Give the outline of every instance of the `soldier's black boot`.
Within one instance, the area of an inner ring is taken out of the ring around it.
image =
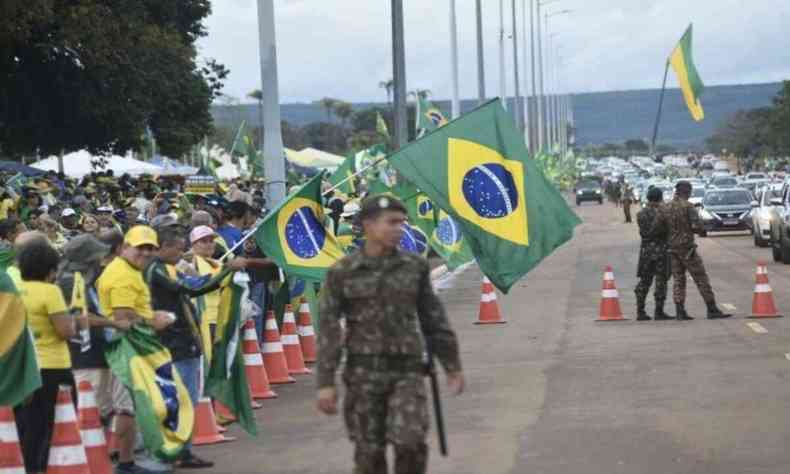
[[[664,302],[657,302],[656,305],[654,315],[654,320],[659,321],[665,321],[674,319],[674,317],[666,314],[664,311]]]
[[[716,305],[715,301],[711,301],[710,303],[707,303],[707,319],[721,319],[728,318],[732,316],[732,314],[727,314],[722,312]]]
[[[692,319],[695,319],[687,314],[683,303],[680,304],[676,304],[676,319],[680,321],[694,320]]]
[[[648,321],[652,319],[647,315],[647,314],[645,310],[645,302],[643,301],[638,301],[637,304],[637,316],[636,320],[639,321]]]

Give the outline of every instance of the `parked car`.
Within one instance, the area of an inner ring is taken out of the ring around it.
[[[742,189],[716,189],[706,191],[699,214],[703,221],[704,231],[701,236],[705,237],[709,232],[738,231],[752,230],[751,212],[753,207],[758,207],[749,191]]]
[[[752,211],[752,224],[755,246],[760,247],[766,247],[770,244],[771,238],[771,221],[775,218],[774,207],[776,206],[775,202],[781,202],[783,184],[778,184],[762,186],[757,190],[755,198],[759,206]]]
[[[596,201],[600,204],[603,204],[603,190],[601,184],[597,181],[590,180],[577,183],[576,188],[576,204],[577,206],[586,201]]]
[[[790,183],[785,183],[782,188],[781,194],[781,198],[772,198],[770,202],[774,205],[772,209],[770,243],[772,248],[772,253],[774,261],[790,264],[790,229],[787,228],[790,226]]]

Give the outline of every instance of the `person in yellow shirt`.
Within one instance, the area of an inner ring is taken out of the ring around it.
[[[8,218],[10,213],[11,213],[15,210],[16,204],[15,200],[11,196],[7,190],[3,189],[0,195],[0,221]]]
[[[156,232],[151,227],[139,225],[131,228],[125,235],[120,254],[107,265],[96,284],[101,312],[115,321],[126,321],[132,324],[140,323],[149,325],[158,331],[163,330],[173,322],[165,312],[153,312],[151,304],[151,297],[148,285],[145,283],[142,272],[151,260],[159,246]],[[134,463],[134,448],[136,433],[134,405],[128,389],[113,390],[112,403],[116,410],[116,433],[119,444],[119,463],[115,472],[120,474],[135,473],[139,474],[147,471]]]
[[[15,408],[26,471],[30,473],[42,473],[47,469],[50,442],[53,432],[55,409],[60,385],[70,385],[72,389],[72,398],[76,403],[76,393],[71,368],[71,359],[67,341],[76,334],[75,318],[70,315],[60,288],[53,284],[59,262],[58,252],[44,239],[34,238],[20,247],[17,260],[22,280],[18,289],[27,313],[27,321],[32,332],[43,384],[32,396],[30,400]]]
[[[193,262],[197,274],[201,276],[218,274],[222,269],[222,264],[212,258],[216,249],[216,239],[217,235],[211,227],[205,226],[198,226],[190,232],[190,242],[192,246]],[[206,358],[210,362],[212,355],[213,344],[220,300],[220,290],[216,290],[202,296],[203,310],[200,331],[206,347]]]

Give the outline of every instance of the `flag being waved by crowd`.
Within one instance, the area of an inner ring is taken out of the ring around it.
[[[521,135],[497,98],[407,146],[389,157],[389,164],[427,195],[433,203],[454,219],[470,247],[481,269],[501,291],[507,292],[513,284],[555,249],[570,239],[579,219],[568,207],[562,195],[545,177],[529,155]]]
[[[692,116],[695,121],[700,121],[704,119],[704,111],[699,98],[704,90],[704,85],[699,75],[694,62],[692,54],[692,39],[693,25],[689,25],[686,31],[677,45],[671,54],[668,60],[676,74],[687,106]]]

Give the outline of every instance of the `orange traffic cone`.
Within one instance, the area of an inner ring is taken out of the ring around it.
[[[507,322],[502,317],[498,307],[496,291],[487,276],[484,276],[482,281],[481,298],[479,313],[479,319],[474,323],[479,325],[492,324],[503,324]]]
[[[227,425],[233,423],[237,421],[237,419],[223,403],[215,399],[213,402],[216,422],[220,425]]]
[[[277,394],[271,390],[270,385],[261,354],[254,322],[253,320],[247,320],[244,326],[243,341],[242,346],[245,365],[245,370],[252,398],[255,399],[267,399],[276,398]]]
[[[0,473],[5,474],[25,474],[25,469],[20,446],[17,428],[12,408],[3,405],[0,409]]]
[[[214,412],[209,398],[201,398],[196,408],[195,417],[195,423],[193,432],[192,443],[196,446],[222,443],[235,440],[235,438],[225,436],[220,433],[216,421]]]
[[[295,382],[294,378],[290,376],[277,324],[274,313],[272,310],[267,312],[264,333],[264,340],[262,346],[264,365],[271,384],[282,384]]]
[[[616,287],[613,271],[611,266],[606,266],[603,279],[602,292],[602,297],[599,308],[599,317],[596,321],[616,321],[627,320],[623,316],[619,302],[619,294]]]
[[[303,357],[292,306],[289,303],[285,308],[283,323],[283,331],[281,339],[289,374],[296,375],[303,375],[310,374],[313,372],[306,367]]]
[[[314,363],[317,359],[317,354],[315,332],[312,323],[312,319],[309,305],[306,298],[302,297],[298,317],[298,325],[297,329],[303,356],[305,363]]]
[[[767,264],[764,262],[758,262],[756,272],[756,283],[753,297],[752,314],[749,318],[775,318],[782,317],[778,313],[775,305],[771,287],[769,281],[767,271]]]
[[[105,474],[113,471],[106,442],[94,391],[89,381],[84,380],[78,384],[78,403],[80,432],[90,468],[91,474]]]
[[[61,385],[58,392],[53,432],[49,454],[47,474],[91,474],[81,436],[71,394],[72,387],[67,385]]]

